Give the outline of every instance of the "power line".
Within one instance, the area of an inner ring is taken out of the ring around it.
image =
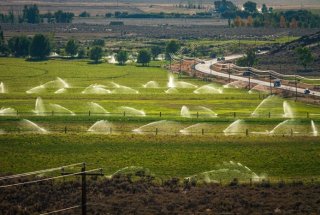
[[[57,213],[62,212],[73,209],[78,208],[81,206],[79,205],[71,207],[58,210],[53,211],[40,214],[41,215],[47,215]]]
[[[47,172],[51,172],[61,170],[62,168],[66,168],[70,167],[77,166],[81,165],[83,163],[74,163],[76,164],[72,164],[68,165],[55,168],[48,169],[36,171],[24,173],[13,175],[0,177],[0,181],[5,180],[12,179],[16,178],[29,176],[32,175],[39,174]]]
[[[46,181],[62,178],[69,176],[72,176],[81,174],[88,173],[100,170],[102,169],[94,169],[92,170],[84,171],[73,173],[66,175],[59,176],[48,178],[42,179],[31,181],[18,183],[6,185],[0,186],[0,190],[2,188],[6,188],[10,187],[23,185],[28,184],[32,184],[44,181]]]

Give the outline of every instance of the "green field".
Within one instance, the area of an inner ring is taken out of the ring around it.
[[[252,92],[250,95],[246,89],[227,88],[215,83],[210,83],[188,77],[174,76],[176,83],[185,82],[198,86],[196,88],[176,88],[177,92],[166,94],[169,73],[165,70],[163,62],[153,62],[150,67],[141,67],[134,65],[121,66],[104,63],[94,65],[85,60],[55,60],[32,62],[14,58],[0,58],[0,82],[4,83],[6,93],[0,95],[0,108],[11,108],[15,111],[5,114],[0,114],[0,160],[1,172],[19,172],[39,169],[59,165],[85,161],[95,166],[104,168],[108,175],[126,166],[142,166],[148,168],[158,176],[171,176],[184,177],[212,169],[217,164],[230,161],[239,162],[249,167],[257,173],[266,175],[271,178],[289,178],[294,177],[306,179],[320,176],[319,167],[319,138],[316,131],[320,124],[319,106],[297,102],[275,96],[271,97],[256,111],[257,106],[268,96],[266,92]],[[108,120],[107,128],[112,127],[112,131],[92,135],[87,129],[100,120]],[[111,94],[81,93],[92,84],[104,85],[104,89],[111,91]],[[39,134],[32,128],[25,126],[25,119],[30,120],[48,131],[48,134]],[[70,86],[61,94],[54,93],[61,88],[61,83],[57,85],[57,76],[66,81]],[[37,114],[33,112],[36,108],[35,103],[38,97],[42,98],[44,112]],[[196,89],[206,85],[216,90],[198,94],[193,93]],[[108,113],[102,113],[92,109],[91,102],[101,105]],[[122,107],[128,107],[143,111],[146,116],[139,116]],[[157,81],[159,88],[146,88],[142,86],[150,81]],[[141,134],[131,131],[154,121],[159,123],[141,129]],[[74,113],[74,116],[62,109],[56,110],[54,104],[61,105]],[[181,117],[181,110],[184,105],[188,108],[188,117]],[[40,85],[40,90],[34,93],[25,92]],[[292,113],[285,116],[284,102]],[[230,133],[224,132],[230,126]],[[279,125],[274,133],[270,132]],[[184,134],[179,131],[187,129]],[[252,116],[255,110],[257,115]],[[117,87],[117,84],[125,87]]]

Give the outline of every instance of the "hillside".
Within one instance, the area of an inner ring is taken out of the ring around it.
[[[320,32],[306,36],[304,36],[299,39],[285,44],[274,48],[269,54],[261,56],[258,63],[258,68],[263,69],[270,69],[285,74],[297,74],[305,76],[311,76],[320,75],[320,58],[319,60],[320,52]],[[305,47],[309,47],[312,53],[315,58],[315,60],[311,66],[309,67],[307,72],[304,71],[302,66],[298,64],[298,58],[296,52],[296,48],[301,47],[299,46]]]

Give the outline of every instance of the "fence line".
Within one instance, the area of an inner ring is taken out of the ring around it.
[[[279,136],[286,137],[309,136],[318,136],[311,132],[300,133],[296,133],[291,129],[287,130],[287,132],[278,133],[264,132],[258,132],[250,131],[248,128],[243,131],[233,131],[229,132],[221,131],[208,131],[204,129],[199,130],[198,132],[194,131],[186,132],[176,131],[172,132],[162,131],[156,127],[154,130],[144,131],[137,131],[120,129],[116,129],[110,128],[109,130],[99,131],[90,131],[87,129],[73,129],[66,126],[64,128],[58,129],[50,129],[49,131],[45,132],[28,129],[20,130],[22,129],[15,129],[7,130],[5,134],[15,133],[22,134],[29,133],[40,134],[61,133],[59,134],[77,133],[86,133],[106,135],[153,135],[157,136],[157,135],[180,136],[217,136],[221,135],[226,136],[244,136],[248,137],[253,136]]]
[[[65,112],[41,112],[36,114],[33,112],[18,112],[18,110],[15,114],[11,113],[0,113],[0,117],[29,116],[40,116],[44,117],[57,116],[72,117],[74,118],[78,116],[103,116],[110,117],[114,116],[119,117],[149,117],[147,116],[154,117],[162,118],[169,117],[190,118],[205,119],[203,118],[209,119],[220,118],[224,117],[225,118],[230,118],[245,117],[261,119],[280,118],[285,118],[283,114],[275,114],[271,112],[266,112],[263,114],[257,114],[253,115],[253,113],[235,112],[236,111],[231,112],[227,112],[215,115],[213,113],[193,112],[189,115],[192,117],[185,117],[180,114],[172,113],[167,113],[162,111],[150,113],[148,113],[145,115],[134,114],[126,112],[103,113],[99,113],[90,111],[86,112],[73,112],[75,115]],[[314,113],[307,112],[303,113],[294,114],[294,118],[308,118],[306,119],[313,118],[320,118],[320,113]]]

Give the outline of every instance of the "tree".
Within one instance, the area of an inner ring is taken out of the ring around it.
[[[239,27],[241,27],[242,19],[241,20],[240,16],[239,17],[238,15],[234,21],[234,26]]]
[[[286,28],[287,26],[285,17],[283,15],[280,17],[280,21],[279,24],[280,28]]]
[[[39,23],[40,21],[40,17],[39,10],[37,6],[38,5],[29,6],[25,5],[23,11],[23,20],[24,20],[29,23]]]
[[[167,44],[166,49],[166,55],[168,59],[169,55],[170,54],[174,54],[180,49],[180,45],[177,41],[173,40],[172,40]]]
[[[104,47],[105,45],[105,41],[102,39],[95,39],[92,43],[93,46],[99,46]]]
[[[128,59],[128,53],[125,51],[121,50],[117,55],[116,58],[120,65],[125,65],[125,64]]]
[[[162,50],[160,46],[153,46],[151,49],[151,53],[152,55],[154,61],[160,53],[161,55]]]
[[[50,39],[42,34],[36,34],[33,38],[31,43],[30,46],[29,52],[31,57],[34,58],[39,59],[43,59],[49,55],[51,51],[51,48]]]
[[[30,39],[25,36],[17,36],[19,37],[14,37],[10,38],[8,42],[8,46],[9,48],[11,53],[16,57],[24,57],[29,55],[29,49],[31,41]]]
[[[142,64],[142,66],[145,66],[149,64],[151,60],[151,55],[149,51],[145,50],[143,50],[139,51],[139,52],[137,60],[138,63]]]
[[[78,52],[78,58],[81,59],[85,58],[86,56],[86,52],[84,48],[80,48]]]
[[[304,70],[307,70],[307,66],[312,63],[315,59],[315,58],[312,54],[310,49],[306,47],[300,47],[296,49],[296,53],[298,56],[298,60],[300,64],[304,67]]]
[[[0,45],[4,44],[4,34],[1,28],[1,25],[0,27]]]
[[[73,39],[70,39],[67,43],[65,49],[66,53],[72,57],[74,57],[78,52],[79,46],[77,41]]]
[[[93,47],[90,51],[90,59],[94,61],[94,63],[96,63],[97,64],[102,57],[103,55],[103,51],[101,47],[97,46]]]
[[[257,4],[255,2],[247,1],[247,2],[243,4],[244,10],[249,13],[256,13],[257,11]]]
[[[237,62],[238,65],[241,66],[245,66],[250,67],[254,66],[257,62],[257,59],[255,51],[253,49],[249,49],[246,51],[246,55],[242,58],[240,58]]]
[[[3,31],[2,30],[0,25],[0,54],[5,56],[9,55],[9,50],[6,44],[5,44]]]
[[[254,21],[252,16],[248,16],[247,21],[247,26],[251,27],[252,25],[253,27],[253,21]]]
[[[294,18],[292,18],[290,25],[291,28],[298,28],[298,23],[296,19]]]
[[[266,5],[267,4],[263,4],[262,7],[261,12],[264,14],[268,13],[268,9]]]
[[[60,10],[54,13],[55,21],[58,23],[71,23],[73,19],[74,15],[73,13],[65,12],[64,12]]]
[[[228,14],[233,13],[237,11],[237,7],[233,2],[225,0],[221,0],[223,1],[216,1],[214,2],[214,6],[216,10],[217,11],[223,15],[223,14],[228,13]],[[232,17],[227,17],[230,18]]]
[[[78,17],[90,17],[91,16],[90,13],[89,13],[85,11],[84,11],[78,15],[80,16]]]

